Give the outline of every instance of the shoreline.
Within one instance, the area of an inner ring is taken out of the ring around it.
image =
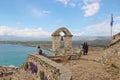
[[[20,67],[10,66],[0,66],[0,77],[4,77],[9,76],[16,72],[19,68]]]

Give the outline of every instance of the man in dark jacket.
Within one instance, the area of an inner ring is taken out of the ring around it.
[[[42,55],[42,51],[39,45],[38,47],[39,53],[38,51],[39,55]]]
[[[83,55],[87,55],[88,51],[88,47],[87,42],[84,42],[83,47]]]

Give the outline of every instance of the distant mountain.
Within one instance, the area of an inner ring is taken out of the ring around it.
[[[77,40],[83,41],[87,41],[100,40],[109,40],[111,38],[108,36],[73,36],[72,40],[75,41],[79,41]]]
[[[12,40],[23,41],[52,41],[52,37],[24,37],[10,36],[0,36],[0,41],[8,40]],[[108,40],[111,38],[108,36],[73,36],[72,39],[74,41],[87,41],[100,40]]]
[[[4,41],[8,40],[13,41],[11,40],[22,41],[51,41],[51,39],[52,38],[48,37],[43,38],[45,37],[23,37],[11,36],[0,36],[0,41]]]

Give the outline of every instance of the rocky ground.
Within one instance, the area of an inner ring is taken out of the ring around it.
[[[11,80],[12,76],[13,73],[17,71],[16,70],[19,68],[13,67],[1,66],[0,67],[0,80]]]
[[[64,62],[59,63],[63,65],[72,71],[72,76],[73,80],[120,80],[120,75],[117,74],[120,74],[120,68],[117,68],[113,66],[108,65],[104,65],[99,62],[99,58],[100,59],[103,52],[103,48],[96,47],[94,48],[90,48],[89,51],[88,55],[82,55],[80,59],[78,60],[71,60]],[[5,77],[5,80],[10,80],[10,77],[12,76],[9,76]],[[77,48],[73,50],[78,52],[81,50]],[[2,79],[0,76],[0,80],[4,80],[2,76]]]
[[[103,64],[99,63],[99,59],[101,56],[103,49],[101,48],[91,48],[89,51],[88,55],[82,55],[80,60],[72,60],[65,62],[60,63],[62,64],[71,70],[72,72],[73,78],[72,76],[73,80],[120,80],[120,75],[118,75],[119,73],[119,69],[111,66],[109,65],[101,65]]]

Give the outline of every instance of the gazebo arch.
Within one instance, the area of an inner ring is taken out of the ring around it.
[[[67,55],[71,53],[72,51],[72,35],[68,29],[64,27],[62,27],[56,30],[56,31],[52,33],[52,50],[55,56],[61,55],[60,54],[60,43],[61,37],[60,36],[60,32],[63,32],[64,34],[63,38],[64,36],[64,55]]]

